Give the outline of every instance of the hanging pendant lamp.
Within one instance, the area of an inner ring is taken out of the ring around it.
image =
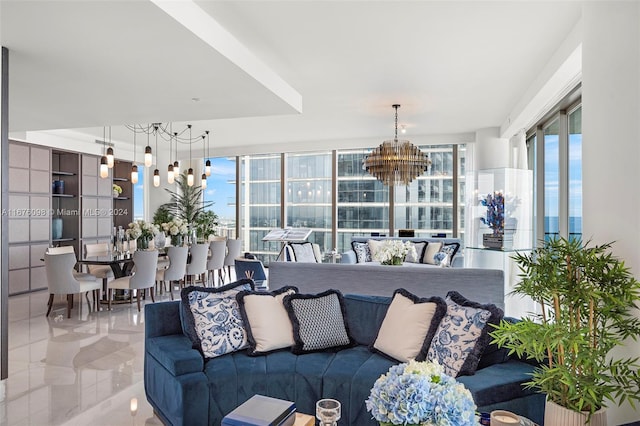
[[[190,167],[188,170],[187,179],[187,185],[191,187],[192,186],[194,185],[194,174],[193,169],[191,166],[192,161],[192,157],[191,153],[192,149],[191,144],[192,146],[192,135],[191,124],[187,125],[187,126],[189,130],[189,143],[190,159],[189,163]]]
[[[428,168],[432,161],[419,149],[407,140],[398,140],[398,112],[399,104],[395,104],[391,106],[395,109],[395,135],[393,140],[386,140],[381,145],[374,149],[364,161],[363,166],[369,173],[386,186],[407,185],[412,182],[415,178],[422,175]]]

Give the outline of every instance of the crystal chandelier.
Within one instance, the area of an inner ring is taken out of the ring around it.
[[[393,186],[402,184],[407,185],[412,182],[415,178],[423,174],[431,163],[431,161],[420,149],[412,144],[407,140],[398,140],[398,113],[399,103],[392,106],[395,110],[395,136],[393,140],[386,140],[379,146],[372,151],[363,163],[363,168],[386,186]]]

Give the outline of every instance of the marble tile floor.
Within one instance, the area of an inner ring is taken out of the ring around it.
[[[56,297],[51,315],[45,318],[48,295],[46,291],[9,297],[9,377],[2,384],[0,395],[0,426],[29,425],[162,425],[146,400],[143,381],[144,327],[144,307],[139,314],[135,302],[113,305],[113,310],[90,311],[84,298],[80,304],[76,295],[71,318],[66,318],[66,297]],[[170,301],[169,294],[156,295],[156,303]],[[131,407],[134,397],[137,401],[137,410],[132,413]],[[145,303],[152,303],[148,297]]]

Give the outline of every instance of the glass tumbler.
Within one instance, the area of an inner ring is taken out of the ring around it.
[[[341,417],[341,403],[334,399],[322,399],[317,401],[316,408],[316,417],[320,422],[320,426],[336,426],[338,421]]]

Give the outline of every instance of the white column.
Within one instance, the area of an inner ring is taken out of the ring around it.
[[[640,272],[640,198],[637,193],[640,182],[640,63],[640,2],[584,2],[583,9],[583,172],[583,226],[584,238],[599,244],[614,241],[613,253],[624,260],[638,279]],[[623,424],[640,420],[640,413],[625,404],[620,407],[610,404],[608,420],[610,424]],[[617,351],[618,355],[636,357],[640,352],[640,343],[631,341]]]

